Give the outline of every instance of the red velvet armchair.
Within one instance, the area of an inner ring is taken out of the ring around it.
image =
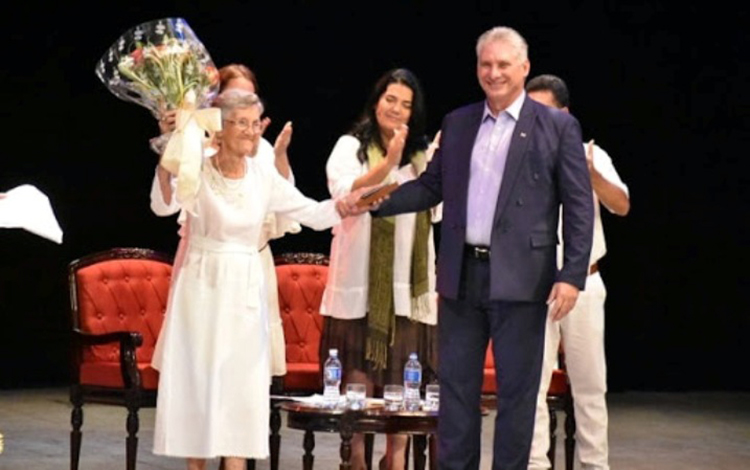
[[[169,292],[172,260],[169,256],[147,249],[137,248],[117,248],[86,256],[70,263],[68,272],[72,318],[72,361],[70,399],[73,406],[71,417],[72,430],[70,436],[71,454],[70,469],[78,469],[82,437],[83,407],[85,403],[111,404],[125,407],[127,411],[126,466],[128,470],[135,470],[139,424],[138,412],[140,407],[155,407],[158,381],[158,373],[150,364],[164,316]]]
[[[575,430],[575,420],[573,406],[573,399],[565,367],[565,360],[564,351],[561,345],[559,353],[559,368],[554,370],[547,396],[547,400],[550,416],[550,447],[548,454],[553,470],[555,466],[555,457],[557,426],[557,411],[564,411],[566,415],[565,424],[565,450],[566,470],[573,470],[574,450],[575,442],[574,438]],[[497,391],[496,373],[491,341],[486,352],[482,392],[487,398],[484,404],[494,404],[494,397]]]

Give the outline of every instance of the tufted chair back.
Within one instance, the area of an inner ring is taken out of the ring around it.
[[[82,435],[83,403],[100,403],[120,405],[128,409],[127,430],[127,469],[134,470],[137,445],[138,411],[141,406],[155,406],[159,374],[150,365],[165,313],[171,279],[171,257],[151,250],[139,248],[117,248],[85,256],[70,263],[68,272],[72,319],[71,401],[73,405],[71,441],[71,469],[77,469]]]
[[[325,318],[320,315],[320,306],[327,279],[328,257],[322,254],[308,253],[288,253],[275,257],[280,311],[284,329],[286,348],[287,374],[284,378],[284,392],[319,392],[322,388],[319,354],[319,347]]]
[[[89,258],[79,261],[71,273],[71,296],[74,328],[85,334],[98,335],[124,331],[139,332],[143,343],[135,350],[137,366],[142,375],[142,386],[146,389],[157,389],[158,375],[150,366],[155,346],[164,317],[170,284],[171,266],[168,260],[143,251],[121,250],[109,251],[100,258]],[[80,382],[84,384],[117,387],[123,387],[125,383],[120,373],[120,343],[87,346],[81,349],[79,376]],[[135,255],[131,259],[125,255]]]

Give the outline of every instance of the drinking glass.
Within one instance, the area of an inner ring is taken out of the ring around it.
[[[357,383],[351,383],[346,385],[346,395],[347,405],[350,409],[355,410],[359,410],[364,409],[365,405],[366,397],[366,388],[365,384]]]
[[[426,386],[425,403],[425,411],[439,411],[439,384],[429,384]]]
[[[403,405],[404,395],[404,387],[401,385],[397,385],[393,384],[391,385],[385,385],[384,390],[383,396],[385,404],[385,409],[388,411],[400,411]]]

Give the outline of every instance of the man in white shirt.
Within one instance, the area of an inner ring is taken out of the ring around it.
[[[585,290],[580,292],[577,303],[569,315],[559,321],[548,319],[546,331],[544,360],[538,396],[534,435],[528,469],[533,470],[550,469],[551,465],[547,455],[549,447],[549,415],[546,398],[561,339],[564,346],[567,370],[572,389],[576,422],[577,455],[584,470],[609,470],[608,453],[606,391],[606,365],[604,345],[604,307],[606,291],[596,263],[607,253],[601,217],[599,202],[612,213],[621,216],[626,216],[630,208],[628,188],[621,180],[608,154],[592,141],[584,144],[595,204],[594,232],[589,271]],[[569,94],[566,84],[558,77],[551,75],[540,75],[527,82],[526,89],[529,97],[543,104],[568,112]]]

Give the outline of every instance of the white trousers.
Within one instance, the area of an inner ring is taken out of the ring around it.
[[[581,292],[573,309],[564,319],[558,322],[547,320],[544,360],[538,398],[534,433],[528,470],[546,470],[552,466],[546,455],[550,445],[549,432],[549,414],[546,399],[553,371],[557,364],[557,354],[561,337],[564,345],[566,365],[574,399],[574,408],[576,423],[576,454],[583,470],[609,470],[608,459],[608,418],[606,402],[606,365],[604,345],[604,307],[606,292],[601,276],[598,272],[588,276],[585,290]]]

